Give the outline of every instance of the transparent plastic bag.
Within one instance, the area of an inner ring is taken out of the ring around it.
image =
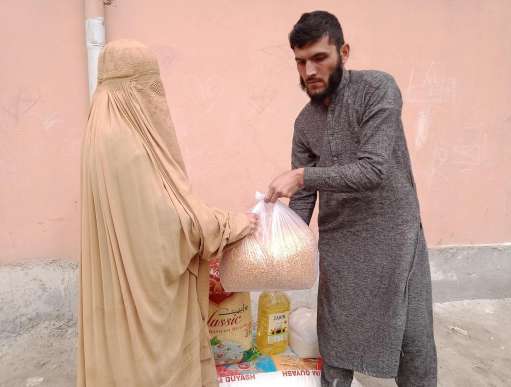
[[[257,204],[251,211],[259,216],[259,226],[257,232],[249,236],[225,251],[220,266],[220,277],[222,285],[226,291],[286,290],[310,289],[316,280],[318,254],[316,238],[310,229],[297,214],[284,204],[278,201],[274,204],[264,202],[264,194],[257,192],[256,197]]]

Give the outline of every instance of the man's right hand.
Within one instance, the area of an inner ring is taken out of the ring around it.
[[[299,168],[284,173],[280,175],[273,180],[269,186],[266,194],[265,201],[274,203],[281,197],[291,198],[299,189],[303,188],[304,184],[304,168]]]

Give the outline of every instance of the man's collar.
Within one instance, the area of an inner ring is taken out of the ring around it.
[[[336,96],[341,93],[349,82],[350,76],[350,70],[343,68],[341,79],[341,81],[338,86],[336,90]]]
[[[330,102],[325,106],[324,104],[324,108],[328,108],[333,105],[334,105],[339,95],[342,95],[344,90],[346,86],[349,82],[350,76],[350,71],[344,68],[343,69],[341,77],[341,80],[338,85],[335,92],[330,96]]]

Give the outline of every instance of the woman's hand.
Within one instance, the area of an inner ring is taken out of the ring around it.
[[[249,223],[249,234],[252,234],[257,230],[258,224],[259,219],[257,215],[253,213],[249,212],[247,212],[246,215],[248,219]]]

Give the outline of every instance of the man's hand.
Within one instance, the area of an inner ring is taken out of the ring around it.
[[[295,192],[304,187],[304,168],[298,168],[284,173],[275,178],[271,183],[266,194],[265,201],[274,203],[281,197],[291,198]]]

